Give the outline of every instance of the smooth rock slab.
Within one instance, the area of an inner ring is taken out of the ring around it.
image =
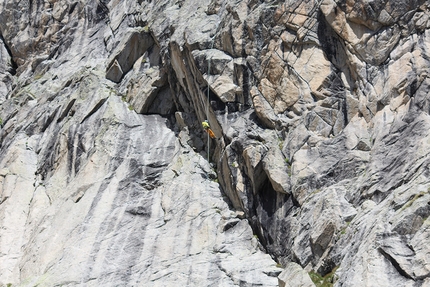
[[[291,262],[292,263],[288,263],[285,269],[278,277],[279,283],[279,287],[293,287],[297,286],[306,287],[314,287],[315,285],[312,281],[307,272],[299,265],[295,263]]]

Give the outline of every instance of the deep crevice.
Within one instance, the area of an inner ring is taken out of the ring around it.
[[[47,117],[45,122],[41,129],[41,131],[42,133],[46,131],[46,130],[53,121],[58,112],[59,108],[58,106],[53,113]]]
[[[18,65],[16,63],[13,59],[13,55],[11,50],[7,44],[2,34],[0,32],[0,40],[3,44],[11,59],[11,69],[8,70],[9,73],[14,76],[14,74],[15,76],[18,68]]]
[[[391,255],[386,252],[383,248],[379,247],[378,250],[393,266],[398,272],[399,274],[408,279],[409,279],[416,280],[410,276],[400,265]]]
[[[69,113],[74,104],[76,100],[77,99],[73,99],[73,100],[69,102],[65,109],[61,114],[57,120],[57,123],[61,122]]]
[[[84,118],[80,123],[81,124],[96,112],[100,109],[107,100],[109,98],[104,98],[100,100],[96,105]]]
[[[288,224],[279,223],[279,217],[283,217],[294,209],[295,203],[291,195],[278,193],[273,187],[267,174],[260,189],[255,192],[255,194],[252,194],[253,190],[249,178],[248,180],[247,193],[249,208],[248,218],[252,229],[254,233],[259,239],[265,252],[271,255],[275,260],[279,262],[281,258],[285,258],[289,256],[291,251],[286,249],[281,242],[287,239],[288,231],[289,229]],[[279,214],[280,209],[283,209],[283,214]]]

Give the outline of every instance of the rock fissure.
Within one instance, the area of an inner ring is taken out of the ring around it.
[[[10,63],[5,63],[10,65],[6,70],[6,72],[10,73],[12,76],[16,75],[16,72],[18,68],[18,66],[16,63],[13,58],[13,55],[10,48],[5,41],[0,29],[0,42],[6,50],[7,53],[10,59]],[[5,57],[2,55],[0,55],[3,59]],[[2,73],[4,72],[3,70]],[[3,62],[2,64],[4,64]]]
[[[415,279],[404,270],[395,259],[382,248],[378,248],[379,252],[388,260],[399,273],[401,275],[409,279],[414,279],[415,282]]]

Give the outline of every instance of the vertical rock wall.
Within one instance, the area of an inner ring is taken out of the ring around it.
[[[429,283],[428,251],[430,202],[429,183],[430,108],[428,86],[430,12],[427,1],[224,1],[220,0],[150,1],[58,1],[6,1],[0,4],[0,106],[1,130],[0,171],[0,284],[26,286],[126,286],[276,286],[281,267],[287,268],[279,277],[280,286],[312,285],[309,280],[330,280],[336,286],[424,286]],[[202,130],[201,122],[207,118],[217,138],[211,141]]]

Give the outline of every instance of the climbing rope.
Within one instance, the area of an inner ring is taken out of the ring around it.
[[[210,93],[210,85],[209,81],[210,79],[211,59],[208,54],[207,62],[208,61],[207,82],[207,93],[206,114],[206,120],[209,124],[208,120],[209,118]],[[207,149],[208,147],[207,155],[207,159],[210,166],[210,142],[211,138],[215,138],[214,134],[208,125],[209,129],[205,130],[207,131]],[[215,39],[218,33],[221,26],[219,22],[217,26],[217,27],[212,39],[210,47],[210,50],[212,50],[214,45]],[[223,2],[222,6],[219,11],[220,16],[221,18],[225,10],[225,3]]]
[[[206,113],[206,118],[208,121],[209,116],[209,112],[210,94],[210,86],[209,82],[210,72],[210,66],[211,62],[209,57],[208,62],[208,78],[207,82],[208,86],[207,91],[207,96]],[[208,148],[207,155],[209,166],[210,164],[210,136],[208,131],[207,133],[207,144]],[[212,45],[213,47],[213,43],[212,41]]]

